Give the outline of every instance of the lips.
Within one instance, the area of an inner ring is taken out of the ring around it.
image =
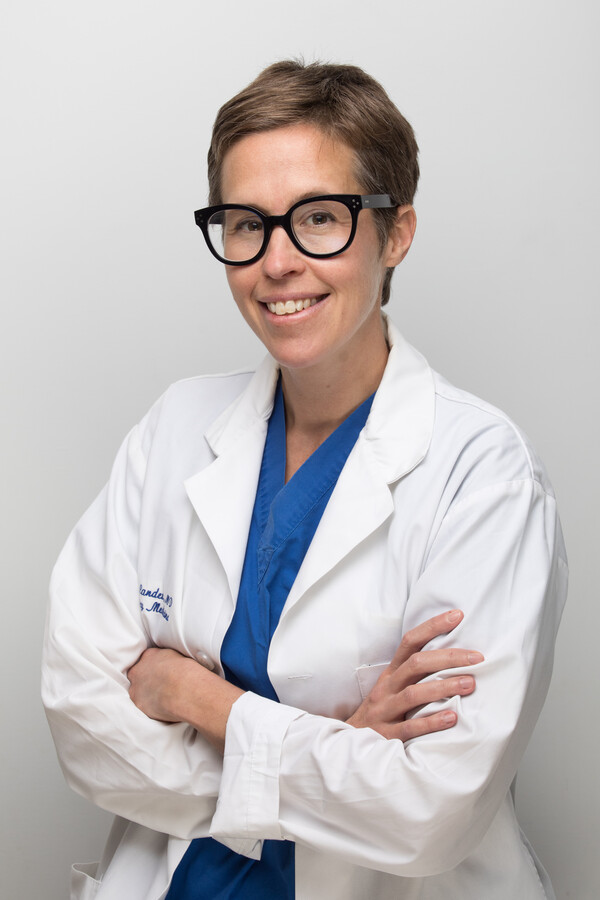
[[[313,306],[323,300],[326,295],[322,295],[318,297],[303,298],[273,301],[265,304],[270,312],[278,316],[282,316],[291,315]]]

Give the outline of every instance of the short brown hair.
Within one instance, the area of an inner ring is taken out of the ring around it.
[[[358,67],[350,65],[325,64],[317,62],[305,65],[302,61],[287,60],[273,64],[260,73],[254,81],[221,107],[215,121],[208,158],[209,202],[212,206],[221,203],[221,171],[226,152],[238,141],[247,135],[301,123],[308,123],[319,129],[328,138],[343,142],[354,151],[356,158],[356,178],[366,193],[388,193],[398,205],[412,204],[419,177],[418,149],[413,130],[378,82]],[[382,250],[395,220],[395,209],[374,211]],[[387,269],[382,292],[382,306],[389,300],[391,279],[394,269]]]

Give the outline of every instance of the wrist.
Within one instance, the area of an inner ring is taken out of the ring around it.
[[[181,721],[185,721],[193,727],[217,749],[223,753],[227,723],[232,706],[244,692],[238,688],[194,661],[189,659],[191,667],[178,693],[177,705]]]

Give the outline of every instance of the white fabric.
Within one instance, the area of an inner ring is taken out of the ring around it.
[[[98,871],[79,872],[76,896],[120,900],[159,900],[190,838],[210,834],[237,851],[257,857],[265,837],[296,840],[296,895],[299,900],[514,900],[537,900],[554,895],[518,830],[509,787],[547,691],[555,636],[566,589],[566,562],[552,488],[525,438],[502,413],[440,379],[390,325],[391,354],[369,418],[348,460],[288,598],[271,644],[268,671],[282,704],[246,693],[233,705],[223,761],[188,727],[151,721],[129,701],[126,672],[149,644],[172,647],[220,671],[219,649],[233,613],[277,370],[270,358],[254,373],[191,379],[172,386],[122,445],[108,485],[72,533],[52,575],[42,694],[67,780],[81,794],[126,819]],[[456,632],[435,640],[434,645],[471,647],[483,651],[475,694],[435,704],[458,710],[456,727],[403,744],[344,724],[395,652],[404,630],[455,606],[466,614]]]

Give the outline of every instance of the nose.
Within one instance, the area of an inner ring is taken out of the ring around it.
[[[284,229],[279,224],[273,227],[265,253],[260,261],[264,271],[267,276],[274,279],[279,279],[303,270],[305,266],[305,257],[294,245]]]

